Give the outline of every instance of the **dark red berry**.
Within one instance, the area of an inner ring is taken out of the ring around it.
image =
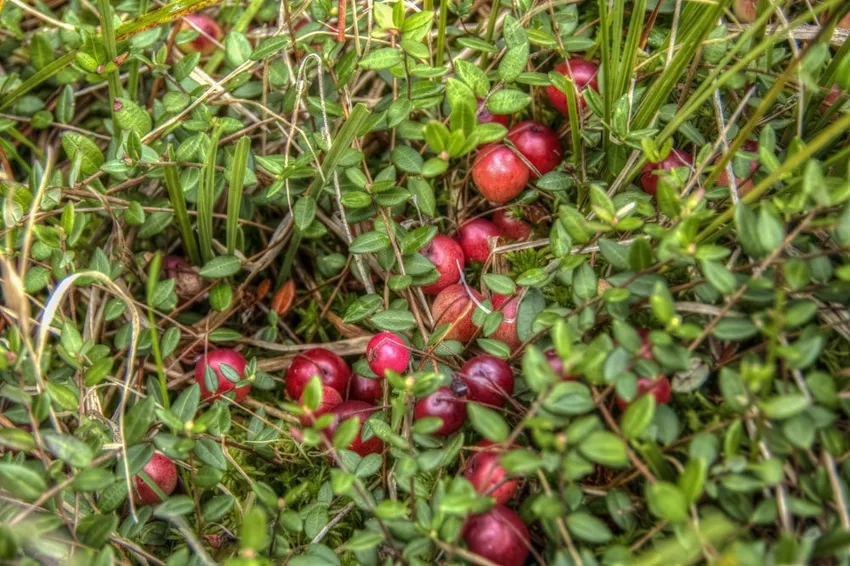
[[[195,366],[195,380],[199,384],[202,399],[207,400],[218,399],[224,394],[235,389],[235,400],[238,404],[248,395],[252,387],[250,383],[236,388],[235,383],[226,377],[220,368],[222,364],[230,367],[238,374],[240,378],[244,378],[244,373],[247,362],[240,352],[230,349],[216,349],[201,355]],[[211,391],[206,386],[205,371],[208,366],[215,372],[218,382],[217,390]]]
[[[467,399],[476,402],[492,406],[503,406],[512,394],[514,387],[514,375],[509,365],[503,360],[490,355],[479,355],[468,360],[461,368],[460,375],[467,388]]]
[[[517,513],[501,504],[497,504],[485,513],[471,516],[467,519],[463,531],[463,536],[469,551],[501,566],[524,566],[529,553],[529,546],[530,542],[528,530]]]
[[[170,458],[156,451],[152,457],[142,469],[165,495],[171,495],[177,486],[177,469],[175,464]],[[135,493],[134,501],[138,506],[153,505],[162,501],[155,491],[144,481],[140,475],[135,475],[134,480]]]
[[[497,226],[491,222],[485,219],[475,219],[465,223],[458,229],[457,240],[461,247],[466,258],[475,261],[483,262],[487,260],[490,253],[491,247],[496,245],[497,239],[500,237],[501,233]]]
[[[665,405],[669,403],[672,395],[672,391],[670,382],[666,377],[661,376],[656,378],[639,378],[637,384],[637,392],[634,399],[639,398],[647,393],[651,393],[655,398],[657,404],[661,405]],[[617,398],[617,404],[621,410],[625,410],[630,403],[618,397]]]
[[[556,376],[560,377],[562,381],[577,381],[580,377],[567,373],[562,359],[554,349],[549,349],[544,354],[550,367]]]
[[[367,346],[366,353],[367,361],[371,370],[380,377],[386,377],[386,371],[390,370],[398,374],[405,374],[410,358],[408,348],[404,341],[396,334],[389,332],[381,332],[373,337]]]
[[[673,149],[666,158],[657,163],[649,163],[643,169],[640,179],[641,186],[645,192],[653,196],[657,195],[657,190],[660,177],[659,175],[675,169],[684,167],[688,168],[692,166],[693,162],[692,156],[686,152]]]
[[[434,296],[447,287],[458,282],[462,271],[465,265],[465,257],[461,246],[451,238],[442,234],[438,234],[419,252],[433,263],[439,274],[439,279],[433,283],[421,287],[423,292]]]
[[[481,147],[477,154],[472,167],[472,176],[474,184],[485,199],[496,204],[505,204],[520,194],[525,187],[530,177],[530,170],[520,158],[508,147],[500,143],[492,143]]]
[[[466,418],[466,405],[464,400],[457,398],[449,387],[443,386],[430,395],[417,401],[414,407],[414,416],[416,420],[428,417],[437,417],[442,419],[442,426],[434,433],[441,436],[448,436],[462,427]]]
[[[335,353],[323,348],[313,348],[296,354],[287,370],[285,378],[286,391],[290,398],[294,400],[300,399],[304,389],[309,381],[313,376],[318,376],[323,384],[334,389],[343,397],[347,395],[349,383],[351,376],[351,370],[347,363]]]
[[[532,164],[539,174],[543,175],[553,170],[561,163],[563,156],[560,140],[555,132],[550,128],[536,121],[525,121],[511,129],[507,137],[521,154]],[[531,170],[531,178],[534,179],[538,176]]]
[[[598,81],[599,67],[594,63],[577,58],[572,58],[567,60],[563,63],[555,67],[555,72],[559,73],[573,80],[578,91],[577,96],[577,104],[579,109],[584,108],[586,104],[581,93],[584,89],[588,87],[592,88],[598,92]],[[555,86],[550,85],[546,89],[547,94],[551,104],[564,115],[568,115],[568,107],[566,95]]]
[[[509,123],[509,116],[505,115],[493,114],[489,112],[483,99],[478,99],[478,106],[477,115],[479,124],[497,123],[507,127]]]
[[[520,209],[515,207],[514,209],[500,209],[494,212],[492,218],[493,223],[501,232],[504,237],[514,240],[526,240],[532,233],[532,227],[522,219]]]
[[[507,473],[500,463],[503,452],[497,448],[490,448],[475,453],[468,461],[463,475],[471,483],[478,493],[494,497],[497,503],[504,504],[512,498],[518,488],[519,479],[506,480]],[[483,446],[480,442],[478,446]]]
[[[361,401],[373,404],[383,399],[383,381],[381,378],[371,379],[354,373],[351,379],[349,394],[349,399]]]
[[[300,402],[301,406],[305,409],[305,413],[299,416],[299,420],[302,426],[311,426],[317,418],[329,412],[344,401],[339,392],[331,387],[322,385],[322,399],[319,407],[314,412],[304,406],[303,392]]]
[[[374,453],[380,453],[383,449],[383,443],[377,436],[373,436],[367,440],[363,442],[361,435],[363,423],[367,420],[369,416],[377,410],[376,407],[361,401],[345,401],[332,409],[329,413],[334,415],[334,419],[330,426],[324,431],[328,439],[332,439],[334,433],[339,425],[350,418],[355,417],[359,419],[360,423],[357,434],[347,449],[356,453],[362,457]]]

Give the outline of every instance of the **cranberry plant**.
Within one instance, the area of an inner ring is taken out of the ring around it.
[[[665,564],[845,564],[850,552],[850,403],[850,5],[844,0],[556,0],[540,1],[176,0],[170,3],[7,0],[0,3],[0,184],[3,244],[0,256],[0,559],[3,563],[304,565],[475,564],[483,566]]]

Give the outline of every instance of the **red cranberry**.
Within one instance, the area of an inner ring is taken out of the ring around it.
[[[670,171],[677,168],[687,167],[691,167],[693,163],[692,156],[686,152],[674,149],[666,158],[657,163],[648,163],[643,170],[640,179],[641,186],[645,192],[653,196],[657,195],[657,189],[660,177],[658,173]]]
[[[238,352],[231,349],[218,349],[209,351],[198,360],[195,367],[195,378],[200,387],[202,399],[207,400],[219,399],[223,394],[235,389],[235,400],[238,404],[246,397],[251,390],[251,384],[238,387],[224,375],[220,367],[223,363],[234,370],[243,379],[247,360]],[[205,376],[205,371],[208,366],[215,372],[218,380],[218,388],[214,391],[210,391],[207,387]]]
[[[349,399],[361,401],[373,404],[383,399],[383,387],[381,378],[373,379],[354,374],[351,379],[349,394]]]
[[[470,298],[464,285],[457,284],[449,286],[441,291],[434,300],[432,307],[432,316],[436,327],[446,324],[452,325],[443,340],[457,340],[463,342],[468,342],[476,332],[476,328],[472,321],[472,316],[477,306]],[[483,296],[475,290],[470,288],[469,291],[479,302],[483,301]]]
[[[494,332],[490,337],[503,342],[509,346],[512,351],[516,350],[522,343],[517,334],[516,321],[519,303],[519,297],[514,297],[494,294],[492,298],[492,303],[495,310],[499,310],[503,315],[503,320]]]
[[[504,504],[512,498],[518,488],[519,480],[511,480],[505,481],[508,473],[499,465],[503,453],[497,448],[476,452],[468,461],[463,475],[473,486],[478,493],[494,497],[499,504]],[[485,445],[479,442],[478,446]]]
[[[490,355],[479,355],[467,361],[461,368],[461,377],[467,388],[467,400],[493,406],[503,406],[512,394],[514,387],[514,375],[509,365],[503,360]]]
[[[322,385],[322,399],[320,405],[316,410],[312,411],[305,406],[303,392],[300,401],[301,406],[305,409],[305,413],[299,416],[299,420],[302,426],[311,426],[317,418],[329,412],[344,401],[339,392],[331,387]]]
[[[465,257],[461,246],[447,235],[437,234],[426,247],[422,249],[420,253],[430,260],[435,266],[439,274],[439,279],[435,282],[421,287],[425,294],[435,295],[447,287],[458,282],[460,278],[461,272],[465,265]]]
[[[485,513],[469,517],[464,525],[463,536],[469,551],[501,566],[524,566],[529,553],[529,531],[517,513],[501,504],[497,504]]]
[[[410,358],[407,346],[399,336],[390,332],[382,332],[375,335],[367,345],[366,354],[367,361],[371,370],[380,377],[386,377],[386,371],[390,370],[398,374],[402,374],[406,371]]]
[[[327,438],[332,439],[334,433],[339,425],[346,420],[353,417],[357,417],[360,421],[360,425],[356,436],[348,448],[362,457],[374,453],[380,453],[383,449],[383,443],[377,436],[373,436],[364,442],[361,437],[362,426],[371,414],[377,410],[376,407],[361,401],[346,401],[334,407],[329,413],[335,415],[335,417],[332,423],[325,431]]]
[[[544,354],[550,367],[555,374],[555,375],[560,377],[562,381],[576,381],[580,378],[578,376],[567,373],[562,359],[554,349],[549,349]]]
[[[561,162],[563,155],[560,141],[556,133],[550,128],[536,121],[525,121],[512,128],[507,136],[517,149],[534,167],[542,175],[554,170]],[[532,170],[531,177],[538,178]]]
[[[636,399],[647,393],[651,392],[655,399],[657,404],[664,405],[668,404],[671,398],[672,392],[671,386],[669,381],[666,377],[662,376],[657,378],[638,378]],[[630,403],[618,397],[617,398],[617,404],[621,410],[625,410]]]
[[[493,114],[489,112],[483,99],[478,99],[478,106],[477,115],[479,124],[497,123],[507,127],[509,122],[509,116],[505,115]]]
[[[221,29],[214,19],[207,15],[197,13],[184,16],[183,20],[180,25],[180,30],[191,30],[198,33],[197,38],[185,43],[179,44],[179,48],[186,53],[199,52],[203,55],[208,55],[215,51],[217,47],[216,43],[220,40],[222,36]],[[194,24],[194,27],[190,23]]]
[[[458,229],[457,240],[461,247],[466,258],[475,261],[483,262],[487,260],[490,254],[491,246],[491,238],[494,243],[501,233],[496,225],[485,219],[474,219],[464,224]]]
[[[756,159],[749,160],[749,172],[746,178],[740,179],[736,179],[736,184],[739,195],[744,196],[753,188],[753,175],[760,167],[760,162]],[[749,140],[743,143],[742,150],[749,153],[758,153],[759,149],[759,143]],[[716,180],[719,186],[727,187],[730,185],[728,175],[725,167]],[[714,162],[716,164],[720,161],[721,157],[719,155]]]
[[[347,394],[348,387],[352,372],[347,363],[338,355],[324,348],[313,348],[300,353],[295,356],[287,370],[285,377],[286,392],[292,400],[300,399],[304,389],[309,381],[314,376],[319,376],[323,384],[334,389],[343,397]]]
[[[504,237],[514,240],[526,240],[532,233],[532,227],[522,219],[521,209],[515,208],[513,209],[500,209],[494,212],[492,218],[493,223],[501,232]]]
[[[578,91],[577,96],[577,104],[579,109],[585,108],[586,103],[581,95],[582,91],[589,86],[598,92],[598,81],[597,76],[599,72],[599,67],[595,63],[589,62],[579,58],[572,58],[567,60],[563,63],[555,67],[555,72],[559,73],[573,80]],[[551,104],[564,115],[568,115],[567,95],[554,86],[547,86],[546,91]]]
[[[457,399],[450,388],[443,386],[430,395],[417,401],[414,407],[414,416],[416,420],[428,417],[437,417],[442,419],[442,426],[434,433],[441,436],[448,436],[462,427],[466,418],[466,406],[463,400]]]
[[[474,184],[485,199],[497,204],[503,204],[513,199],[522,192],[529,179],[530,171],[523,161],[510,148],[500,143],[492,143],[484,146],[478,151],[472,167],[472,176]]]
[[[177,469],[175,463],[168,457],[158,452],[157,451],[142,469],[165,495],[170,495],[175,490],[177,483]],[[159,503],[162,501],[155,491],[144,481],[140,475],[135,475],[134,480],[135,491],[134,502],[140,506],[151,505]]]
[[[192,298],[201,294],[204,288],[204,282],[195,267],[185,259],[179,256],[165,256],[162,261],[162,267],[166,277],[175,280],[175,284],[174,289],[177,296],[181,299],[187,299]]]

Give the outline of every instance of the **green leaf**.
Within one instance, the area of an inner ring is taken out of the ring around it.
[[[568,514],[566,518],[566,524],[569,531],[577,538],[585,542],[599,544],[603,544],[609,541],[613,536],[611,531],[607,525],[600,519],[588,513],[582,512]]]
[[[764,415],[769,419],[782,420],[787,419],[796,415],[807,409],[811,404],[811,400],[804,395],[800,394],[790,394],[770,398],[760,403],[759,406]]]
[[[512,279],[504,275],[494,274],[491,273],[482,275],[482,279],[489,289],[495,293],[508,296],[513,295],[516,289],[516,285]]]
[[[381,48],[369,52],[359,63],[360,67],[367,70],[377,70],[390,68],[402,62],[403,56],[402,52],[395,48]]]
[[[488,111],[494,114],[514,114],[524,109],[531,101],[531,97],[526,93],[522,91],[510,89],[504,89],[496,92],[487,99],[487,107]]]
[[[258,61],[269,58],[283,50],[286,49],[291,42],[291,38],[287,35],[271,36],[263,40],[259,44],[252,52],[250,56],[250,60]]]
[[[688,517],[688,507],[687,500],[683,492],[677,486],[667,482],[660,481],[650,485],[647,491],[647,500],[650,511],[657,516],[672,523],[677,523],[686,521]]]
[[[494,442],[501,442],[507,439],[510,432],[510,428],[505,420],[497,411],[483,406],[477,403],[467,403],[466,407],[470,421],[474,429],[480,434],[487,439]]]
[[[33,501],[37,499],[48,489],[43,474],[36,473],[33,469],[22,465],[8,462],[0,462],[0,487],[14,496],[27,501]]]
[[[456,71],[458,75],[473,91],[478,98],[484,98],[488,95],[490,88],[490,82],[485,73],[477,66],[463,59],[459,59],[454,62]]]
[[[625,446],[621,439],[612,433],[605,431],[597,431],[592,433],[580,444],[579,449],[582,455],[594,462],[607,466],[615,468],[625,466],[628,461]]]
[[[203,277],[209,279],[220,279],[234,275],[240,271],[242,264],[238,258],[232,255],[224,255],[212,259],[208,262],[199,270],[199,274]]]
[[[61,138],[62,146],[69,160],[73,163],[79,160],[80,164],[80,170],[83,174],[90,175],[96,172],[104,162],[104,157],[97,145],[90,139],[82,134],[68,131],[64,133]]]
[[[629,404],[623,417],[621,425],[621,429],[624,436],[628,439],[633,439],[638,438],[651,423],[655,412],[655,399],[654,395],[642,395],[636,400]]]
[[[349,247],[350,252],[359,254],[376,252],[385,249],[389,248],[390,244],[389,238],[384,233],[372,231],[356,237],[352,242]]]
[[[413,328],[416,324],[415,318],[411,312],[406,310],[393,309],[387,309],[371,317],[371,322],[381,329],[391,331],[404,331]]]
[[[423,158],[417,151],[410,147],[405,145],[400,145],[393,150],[391,155],[393,163],[400,170],[406,173],[413,174],[419,174],[422,170],[423,162]]]
[[[306,230],[312,223],[316,216],[317,208],[316,202],[311,198],[307,197],[303,197],[298,199],[294,207],[293,214],[293,219],[297,228],[301,231]]]

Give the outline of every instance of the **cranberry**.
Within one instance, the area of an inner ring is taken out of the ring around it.
[[[485,219],[474,219],[462,225],[458,231],[457,240],[461,247],[466,258],[475,261],[483,262],[487,260],[490,254],[491,246],[491,240],[495,241],[501,234],[501,232],[496,225]]]
[[[577,96],[577,104],[579,109],[585,108],[586,103],[581,95],[582,91],[589,86],[598,92],[598,81],[597,76],[599,72],[599,67],[595,63],[589,62],[579,58],[572,58],[567,60],[563,63],[555,67],[555,72],[559,73],[573,80],[578,91]],[[547,86],[546,91],[551,104],[564,115],[568,115],[568,107],[566,95],[555,86]]]
[[[464,525],[463,536],[469,551],[501,566],[523,566],[529,554],[529,531],[517,513],[501,504],[497,504],[485,513],[469,517]]]
[[[757,8],[759,0],[734,0],[732,8],[737,19],[744,23],[753,23],[757,18]]]
[[[736,179],[738,193],[743,196],[750,192],[753,187],[753,183],[752,179],[755,172],[760,168],[760,162],[756,159],[749,160],[749,172],[746,178],[742,179]],[[742,150],[749,153],[758,153],[759,149],[758,142],[748,140],[743,143]],[[730,185],[727,171],[724,167],[724,169],[717,178],[717,185],[727,187]],[[713,163],[717,164],[720,161],[721,157],[718,156]]]
[[[202,400],[215,400],[231,390],[235,390],[235,402],[240,403],[252,389],[251,383],[237,388],[233,382],[225,376],[220,367],[223,363],[234,370],[243,378],[247,360],[238,352],[231,349],[216,349],[203,354],[195,366],[195,378],[200,387]],[[205,371],[208,366],[215,372],[218,379],[218,388],[214,391],[210,391],[207,387],[205,376]]]
[[[165,495],[170,495],[175,490],[177,483],[177,469],[175,463],[168,457],[160,453],[156,452],[142,469]],[[134,476],[135,495],[134,500],[137,505],[142,506],[160,503],[162,500],[152,488],[144,481],[140,475]]]
[[[512,351],[516,350],[522,343],[517,334],[516,321],[519,303],[519,297],[514,297],[494,294],[492,298],[492,303],[495,310],[499,310],[503,315],[503,320],[490,337],[503,342],[509,346]]]
[[[580,378],[578,376],[567,373],[562,359],[554,349],[549,349],[544,354],[550,367],[555,374],[555,375],[560,377],[562,381],[576,381]]]
[[[390,370],[398,374],[402,374],[406,371],[410,358],[407,346],[399,336],[391,332],[382,332],[375,335],[367,345],[366,354],[367,361],[371,370],[380,377],[386,377],[386,371]]]
[[[657,163],[648,163],[643,170],[640,179],[641,186],[645,192],[653,196],[657,195],[657,189],[660,177],[658,172],[666,172],[678,168],[692,166],[693,162],[692,156],[686,152],[674,149],[666,158]]]
[[[484,198],[496,204],[503,204],[511,200],[521,193],[529,179],[530,171],[520,157],[504,144],[498,143],[492,143],[484,146],[478,151],[472,167],[472,177],[475,185]]]
[[[514,496],[519,484],[519,480],[510,480],[506,481],[507,473],[500,465],[502,453],[497,447],[477,452],[468,461],[463,475],[470,482],[478,493],[494,497],[499,504],[504,504]],[[477,444],[479,446],[490,445],[490,442]]]
[[[439,279],[433,283],[421,287],[425,294],[435,295],[445,288],[458,282],[460,278],[461,272],[465,265],[465,257],[461,246],[451,238],[442,234],[437,234],[426,247],[419,252],[431,261],[435,266],[439,274]]]
[[[179,45],[180,49],[186,53],[199,52],[203,55],[208,55],[215,51],[217,47],[216,43],[221,39],[222,35],[221,29],[214,19],[207,15],[198,13],[184,16],[179,29],[181,30],[190,30],[194,31],[198,34],[196,38],[188,42]]]
[[[464,285],[457,284],[449,286],[441,291],[434,300],[432,307],[432,316],[436,327],[445,324],[452,324],[451,328],[444,337],[445,340],[457,340],[463,342],[468,342],[476,332],[476,328],[472,321],[472,316],[477,306],[470,298]],[[479,302],[484,300],[482,295],[474,289],[468,290]]]
[[[416,420],[428,417],[437,417],[442,419],[442,426],[434,433],[441,436],[448,436],[462,427],[466,418],[466,406],[463,400],[457,399],[450,388],[443,386],[430,395],[417,401],[414,407],[414,416]]]
[[[654,359],[652,351],[652,345],[649,339],[649,330],[644,328],[639,328],[637,332],[641,340],[641,347],[638,353],[639,356],[645,359],[650,360]]]
[[[534,167],[542,175],[554,170],[561,162],[563,155],[560,141],[556,133],[550,128],[536,121],[525,121],[512,128],[507,136],[517,149]],[[538,178],[532,170],[531,178]]]
[[[187,299],[195,297],[201,294],[204,288],[204,282],[195,267],[185,259],[179,256],[165,256],[162,261],[162,267],[167,278],[175,280],[175,284],[174,289],[177,296],[181,299]]]
[[[662,376],[657,378],[638,378],[636,399],[647,393],[651,392],[655,399],[657,404],[664,405],[668,404],[671,398],[672,392],[671,386],[669,381],[666,377]],[[617,403],[620,409],[625,410],[630,403],[618,397],[617,398]]]
[[[343,397],[347,394],[348,387],[352,372],[347,363],[335,353],[323,348],[312,348],[304,351],[296,355],[287,370],[285,377],[285,385],[287,393],[292,400],[300,399],[304,389],[309,381],[314,376],[319,376],[323,384],[334,389]]]
[[[373,404],[377,402],[383,398],[383,392],[382,379],[372,379],[355,374],[351,378],[349,394],[349,399],[361,401]]]
[[[376,407],[361,401],[345,401],[332,409],[329,413],[335,416],[333,422],[325,431],[327,438],[332,439],[334,433],[339,425],[346,420],[353,417],[357,417],[360,421],[357,434],[348,449],[363,457],[369,454],[380,453],[383,449],[383,443],[377,436],[373,436],[364,442],[361,437],[362,426],[371,414],[377,410]]]
[[[492,218],[494,224],[501,232],[504,237],[514,240],[526,240],[532,233],[532,227],[522,219],[521,209],[517,208],[511,209],[500,209],[494,212]]]
[[[509,116],[505,115],[493,114],[489,112],[483,99],[478,99],[478,106],[477,115],[479,124],[497,123],[507,127],[509,122]]]
[[[339,392],[331,387],[322,385],[322,399],[320,405],[317,409],[312,411],[305,406],[302,392],[300,404],[305,409],[305,413],[298,418],[302,426],[311,426],[317,418],[329,412],[344,401]]]
[[[462,366],[460,374],[467,388],[467,399],[487,405],[496,406],[503,406],[512,394],[514,387],[514,375],[509,365],[503,360],[490,355],[480,355],[470,359]]]

